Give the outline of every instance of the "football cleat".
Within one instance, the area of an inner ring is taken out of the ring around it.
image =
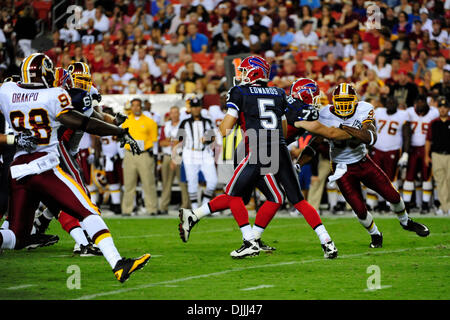
[[[371,248],[382,248],[383,238],[381,231],[380,234],[377,234],[371,235],[371,238],[372,240],[369,246]]]
[[[406,226],[401,224],[402,228],[406,230],[415,232],[418,235],[422,237],[425,237],[429,235],[430,233],[429,229],[423,224],[414,221],[410,218],[408,218],[408,221]]]
[[[40,233],[43,234],[47,230],[49,225],[51,221],[51,219],[46,218],[44,214],[41,214],[34,220],[33,225],[35,227],[36,233]]]
[[[259,255],[260,249],[257,242],[254,240],[249,241],[245,240],[244,239],[242,246],[238,249],[231,252],[230,255],[232,258],[239,259],[252,256],[256,256]]]
[[[338,255],[338,251],[333,241],[329,241],[326,243],[321,245],[324,252],[324,258],[329,259],[333,259],[337,257]]]
[[[76,242],[74,246],[73,253],[74,255],[78,255],[81,254],[81,248],[79,244],[77,243]]]
[[[38,234],[32,234],[34,235],[30,235],[30,237],[28,241],[28,245],[25,246],[28,250],[35,249],[39,247],[43,247],[52,245],[58,242],[60,238],[56,235]]]
[[[192,210],[188,209],[183,209],[183,208],[179,210],[179,217],[180,221],[179,226],[179,233],[181,238],[183,242],[187,242],[189,238],[190,233],[193,227],[198,223],[199,219],[195,215]]]
[[[113,270],[114,275],[116,276],[117,280],[123,283],[127,280],[133,272],[143,268],[151,257],[151,255],[147,253],[138,258],[134,259],[128,258],[123,258],[117,262]]]
[[[421,214],[429,214],[430,212],[430,208],[428,203],[422,203],[421,210]]]
[[[261,239],[254,240],[258,245],[261,251],[263,251],[267,253],[271,253],[277,249],[274,247],[272,247],[263,242]]]
[[[95,247],[91,244],[87,244],[89,245],[81,245],[77,246],[76,244],[76,247],[78,247],[76,251],[75,247],[73,252],[74,254],[78,254],[81,256],[79,257],[96,256],[101,256],[103,255],[101,251],[98,247]]]

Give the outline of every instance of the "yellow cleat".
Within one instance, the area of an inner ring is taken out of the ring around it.
[[[138,258],[134,259],[128,258],[123,258],[117,262],[116,266],[114,267],[113,272],[117,279],[122,283],[126,281],[130,276],[133,272],[143,268],[151,257],[151,255],[147,253]]]

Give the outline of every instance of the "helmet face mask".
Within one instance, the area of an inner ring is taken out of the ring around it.
[[[68,70],[72,77],[73,81],[73,85],[75,88],[79,88],[88,91],[90,91],[92,84],[92,79],[90,71],[88,65],[84,63],[80,62],[75,62],[75,63],[69,66]]]
[[[355,111],[358,100],[357,96],[356,91],[351,84],[341,83],[335,88],[333,92],[333,96],[332,100],[334,108],[334,113],[341,117],[347,117],[352,115]]]

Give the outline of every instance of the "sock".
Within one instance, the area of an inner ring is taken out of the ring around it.
[[[120,204],[121,197],[120,186],[119,184],[111,184],[109,187],[111,198],[111,202],[113,205]]]
[[[422,205],[422,201],[423,197],[422,192],[423,194],[422,185],[420,181],[415,181],[415,195],[416,205],[420,208]]]
[[[256,238],[256,240],[261,238],[263,231],[264,233],[265,228],[260,227],[255,224],[252,229],[253,230],[254,238],[255,240]]]
[[[317,212],[306,200],[303,200],[294,205],[294,206],[304,217],[307,222],[313,229],[317,227],[320,224],[322,224],[321,218]]]
[[[14,232],[8,229],[6,230],[0,230],[0,249],[14,249],[16,242],[16,238]]]
[[[210,201],[214,194],[214,190],[206,190],[203,192],[202,199],[202,204],[208,203]]]
[[[204,204],[196,209],[193,210],[194,214],[196,215],[199,220],[205,216],[206,216],[212,213],[210,209],[209,203],[204,203]]]
[[[411,202],[412,196],[412,194],[414,190],[414,182],[410,181],[405,181],[403,185],[403,195],[404,201],[409,202]]]
[[[95,214],[91,214],[83,220],[83,226],[91,239],[99,247],[108,263],[114,268],[117,262],[122,259],[119,253],[114,244],[110,233],[105,223],[101,217]]]
[[[250,241],[255,239],[255,237],[251,226],[249,224],[245,225],[240,227],[243,237],[244,240]]]
[[[406,211],[405,205],[402,199],[401,199],[399,203],[393,204],[395,203],[391,203],[392,210],[393,210],[402,225],[406,226],[408,221],[408,214]]]
[[[368,211],[365,219],[362,219],[358,218],[359,222],[367,229],[369,234],[372,235],[376,234],[380,234],[371,214]]]
[[[191,204],[192,209],[197,209],[198,207],[198,201],[197,196],[198,196],[196,192],[194,193],[189,193],[189,196]]]
[[[422,185],[423,191],[422,195],[423,203],[427,203],[428,204],[430,203],[433,190],[433,186],[431,181],[424,181]]]
[[[327,192],[328,200],[330,207],[330,211],[337,203],[337,199],[338,195],[337,194],[337,190],[335,189],[327,189]]]
[[[255,224],[255,226],[258,226],[265,229],[270,222],[276,213],[277,211],[281,206],[281,204],[269,201],[265,201],[264,203],[259,209],[256,215]]]
[[[78,245],[80,245],[87,246],[89,243],[81,227],[74,227],[69,233]]]
[[[330,241],[331,241],[331,239],[326,229],[323,224],[321,224],[314,229],[314,230],[319,238],[321,244],[324,244]]]

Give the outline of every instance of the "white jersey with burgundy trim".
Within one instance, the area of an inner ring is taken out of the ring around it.
[[[112,158],[116,155],[119,154],[119,144],[113,136],[104,136],[106,137],[101,137],[101,144],[102,152],[105,157]]]
[[[59,156],[57,147],[58,143],[58,137],[57,130],[61,124],[57,119],[58,115],[73,108],[70,96],[64,89],[58,87],[54,88],[29,89],[22,87],[18,84],[13,82],[6,82],[0,88],[0,109],[5,117],[8,124],[15,133],[28,129],[32,131],[38,138],[38,144],[35,152],[45,152]],[[22,149],[15,153],[15,158],[28,153]]]
[[[387,108],[381,107],[376,109],[375,110],[375,118],[377,130],[377,140],[374,146],[378,150],[386,152],[389,151],[398,150],[402,148],[403,138],[402,132],[404,124],[409,120],[409,116],[406,110],[398,110],[393,114],[387,114]]]
[[[409,107],[407,110],[409,116],[409,120],[411,124],[412,137],[411,138],[411,146],[416,147],[420,147],[424,146],[429,125],[432,120],[439,117],[439,113],[438,109],[434,107],[430,107],[430,108],[427,114],[423,116],[419,116],[416,112],[414,107]]]
[[[318,121],[324,125],[330,127],[338,127],[342,124],[357,128],[361,128],[363,124],[368,121],[373,121],[374,117],[374,107],[369,103],[360,100],[357,104],[354,114],[346,119],[341,118],[332,113],[333,105],[328,105],[320,110]],[[351,164],[360,161],[368,152],[366,145],[355,138],[347,140],[330,140],[330,157],[332,161],[336,163]]]

